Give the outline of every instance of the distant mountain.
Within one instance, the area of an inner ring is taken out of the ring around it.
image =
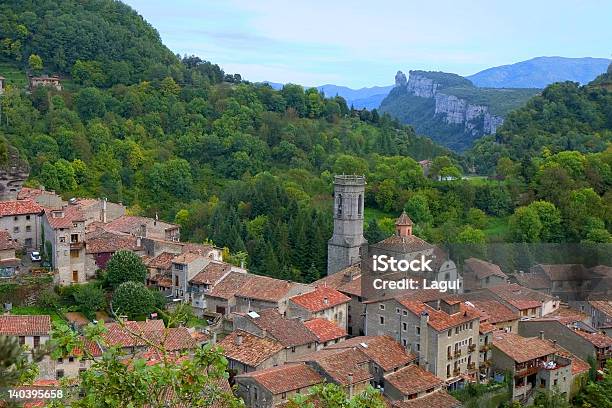
[[[475,139],[495,132],[508,112],[521,106],[529,99],[540,91],[536,89],[512,89],[482,88],[475,87],[468,79],[452,73],[420,71],[410,71],[409,80],[400,70],[395,77],[396,85],[380,105],[380,111],[391,115],[403,123],[412,125],[419,134],[426,135],[435,141],[455,150],[460,151],[470,147]]]
[[[369,109],[367,110],[377,109],[382,101],[387,95],[393,87],[392,85],[388,86],[376,86],[357,89],[353,89],[348,87],[329,84],[318,86],[317,89],[322,92],[328,97],[333,97],[337,95],[342,97],[346,100],[349,107],[352,106],[358,109]],[[268,84],[274,89],[278,90],[282,88],[284,84],[266,81],[264,82]]]
[[[604,72],[610,63],[610,59],[600,58],[592,58],[538,57],[529,60],[507,65],[487,69],[467,77],[475,85],[479,87],[504,88],[543,88],[554,82],[571,81],[585,84],[591,81]]]

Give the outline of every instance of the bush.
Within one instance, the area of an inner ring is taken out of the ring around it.
[[[124,250],[116,252],[107,264],[106,271],[106,283],[112,288],[116,288],[123,283],[128,281],[144,283],[147,275],[147,269],[139,256],[133,252]]]
[[[113,295],[112,302],[112,311],[118,315],[127,315],[129,319],[140,318],[156,311],[159,298],[142,283],[129,281],[123,283],[118,286]]]
[[[91,320],[95,318],[95,312],[105,308],[106,302],[104,292],[97,284],[90,283],[88,284],[80,285],[73,295],[77,306],[80,312],[84,314],[87,318]]]

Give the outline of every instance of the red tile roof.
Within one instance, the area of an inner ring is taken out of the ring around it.
[[[209,292],[207,296],[209,296],[224,299],[229,299],[233,297],[240,289],[250,281],[252,275],[243,273],[235,272],[229,272],[231,273],[227,276]]]
[[[205,266],[203,270],[197,273],[190,281],[190,283],[195,284],[206,284],[213,285],[217,284],[220,280],[230,272],[232,265],[222,262],[212,261],[207,265]]]
[[[484,334],[492,332],[496,330],[496,327],[492,324],[488,322],[480,322],[479,327],[479,332],[482,334]]]
[[[350,349],[325,349],[307,356],[299,357],[300,361],[315,362],[328,375],[336,382],[343,386],[365,382],[373,378],[370,372],[369,367],[370,358],[360,349],[348,348]],[[352,374],[352,379],[349,375]]]
[[[466,301],[470,302],[482,314],[483,319],[493,324],[518,320],[520,317],[518,312],[516,312],[505,305],[489,291],[478,291],[461,295],[460,297]]]
[[[408,396],[412,394],[416,394],[434,388],[441,388],[445,383],[443,380],[415,364],[411,364],[396,371],[385,375],[385,380],[404,395]]]
[[[161,221],[146,217],[124,215],[112,221],[105,226],[105,229],[138,235],[139,232],[143,224],[148,225],[152,223],[155,223],[159,229],[170,229],[179,228],[178,225]]]
[[[554,299],[553,297],[537,291],[515,284],[502,284],[487,288],[493,293],[513,306],[520,310],[541,307],[543,302]]]
[[[345,303],[350,301],[351,298],[332,288],[323,286],[319,286],[313,291],[290,298],[290,301],[313,313],[319,312]]]
[[[256,367],[268,359],[272,357],[284,349],[283,345],[279,342],[268,337],[260,337],[242,330],[235,330],[218,343],[222,350],[225,357],[247,365],[251,367]]]
[[[137,238],[131,235],[115,232],[104,231],[91,234],[94,236],[86,237],[86,253],[113,253],[122,250],[129,250],[134,251],[141,250],[143,246],[138,246]]]
[[[303,323],[317,338],[318,343],[323,343],[334,340],[340,339],[349,336],[345,329],[341,328],[332,322],[326,319],[322,318],[314,318]]]
[[[396,368],[405,366],[416,359],[415,355],[406,351],[399,343],[389,336],[358,336],[329,346],[325,349],[360,349],[365,355],[379,366],[385,371],[390,371]]]
[[[469,258],[464,261],[464,265],[466,266],[476,275],[477,279],[484,279],[491,276],[497,276],[501,278],[507,279],[508,277],[501,269],[498,265],[475,258]]]
[[[567,307],[562,307],[549,314],[544,317],[535,320],[557,320],[562,323],[566,325],[577,322],[581,321],[585,322],[588,321],[589,317],[587,314]]]
[[[294,285],[293,283],[286,281],[264,276],[249,274],[249,279],[241,288],[236,291],[235,296],[239,297],[266,301],[273,302],[277,302],[283,299]]]
[[[492,345],[498,349],[516,362],[521,363],[553,354],[557,351],[549,341],[541,339],[537,337],[523,337],[513,333],[507,333],[502,331],[494,332]]]
[[[17,249],[18,247],[17,243],[13,240],[10,234],[7,230],[0,230],[0,250],[4,250]]]
[[[183,327],[175,328],[165,328],[164,324],[162,320],[150,320],[145,322],[125,321],[125,328],[118,323],[111,323],[106,325],[108,331],[102,336],[108,346],[131,347],[138,347],[149,346],[151,342],[155,344],[163,345],[169,351],[183,350],[195,348],[197,344],[187,329]]]
[[[316,336],[312,334],[301,320],[287,318],[283,316],[274,308],[263,310],[254,314],[240,314],[245,318],[261,329],[266,330],[267,334],[277,340],[285,347],[292,347],[317,342]]]
[[[416,399],[403,401],[396,401],[392,403],[392,408],[458,408],[462,406],[461,402],[456,399],[445,391],[437,391]]]
[[[51,319],[49,315],[6,315],[0,315],[0,334],[14,336],[49,336],[51,329]]]
[[[178,264],[182,264],[186,265],[200,258],[204,258],[204,256],[196,253],[187,252],[176,256],[173,260],[172,262]]]
[[[602,333],[597,332],[591,333],[578,329],[573,331],[593,345],[598,348],[605,348],[612,347],[612,338]]]
[[[241,378],[251,378],[257,382],[266,389],[275,395],[311,387],[324,382],[324,378],[310,367],[302,363],[293,363],[256,371],[239,375],[236,378],[239,382]]]
[[[409,253],[417,251],[420,251],[434,247],[424,240],[414,235],[406,236],[393,235],[379,242],[372,245],[374,247],[380,247],[401,253]]]
[[[85,221],[85,216],[83,212],[78,205],[66,205],[62,210],[57,210],[45,209],[45,216],[50,226],[54,229],[68,229],[73,227],[73,223],[80,221]]]
[[[417,316],[420,316],[422,312],[428,312],[428,325],[438,331],[443,331],[448,329],[480,318],[480,313],[473,307],[468,306],[464,303],[460,304],[459,312],[452,314],[448,314],[441,310],[437,310],[422,302],[408,299],[399,300],[401,304]]]
[[[590,368],[589,364],[583,360],[579,358],[564,348],[555,343],[553,340],[547,340],[556,350],[556,354],[563,357],[570,359],[572,362],[572,375],[577,375],[583,373],[588,372]]]
[[[176,257],[176,254],[168,252],[162,252],[162,253],[153,258],[149,259],[145,262],[145,265],[150,268],[169,270],[172,264],[172,260]]]
[[[405,211],[403,211],[399,218],[396,219],[395,224],[397,226],[409,226],[414,224]]]
[[[312,283],[312,286],[318,287],[319,286],[326,286],[337,290],[348,295],[361,296],[361,268],[359,264],[355,264],[335,273],[320,279]]]
[[[41,214],[43,211],[43,207],[33,201],[29,200],[17,200],[13,201],[0,201],[0,217],[11,216],[34,214]]]

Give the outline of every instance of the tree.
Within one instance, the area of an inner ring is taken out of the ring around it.
[[[299,394],[291,398],[287,404],[287,408],[300,408],[305,407],[312,408],[316,407],[335,408],[384,408],[386,405],[381,393],[370,386],[363,392],[349,398],[341,387],[335,384],[318,385],[310,389],[309,394]]]
[[[38,376],[38,368],[36,363],[42,359],[42,353],[35,353],[34,358],[31,362],[24,350],[19,344],[18,337],[0,335],[0,388],[10,387],[32,381]]]
[[[367,241],[372,244],[384,240],[387,236],[380,227],[376,219],[372,218],[368,223],[364,232],[364,235]]]
[[[612,407],[612,359],[608,359],[604,368],[603,378],[599,381],[591,379],[587,385],[583,389],[581,393],[577,395],[576,399],[577,405],[584,408],[607,407]]]
[[[147,275],[147,269],[142,260],[138,255],[131,251],[122,250],[116,252],[108,262],[106,266],[106,283],[112,288],[116,288],[123,283],[129,281],[140,283],[144,283]]]
[[[488,223],[488,218],[485,212],[477,208],[469,208],[467,215],[467,223],[473,226],[473,227],[481,229],[486,227]]]
[[[28,59],[28,65],[30,69],[31,70],[35,73],[39,75],[43,68],[43,61],[41,57],[39,55],[35,54],[31,54]]]
[[[413,194],[408,200],[404,208],[407,213],[414,222],[419,223],[430,223],[433,221],[433,217],[430,211],[428,199],[427,197],[421,194]]]
[[[102,289],[96,283],[87,283],[89,284],[79,285],[73,295],[75,301],[80,310],[87,318],[91,320],[95,318],[95,312],[104,308],[106,304],[104,293]]]
[[[156,304],[156,299],[153,294],[143,283],[128,281],[119,285],[114,291],[112,299],[112,310],[119,315],[127,315],[129,319],[141,318],[157,311]]]
[[[510,218],[509,223],[511,237],[516,241],[513,242],[524,242],[531,243],[539,241],[542,228],[542,224],[539,218],[538,213],[534,207],[519,207]]]
[[[456,242],[462,244],[486,244],[486,236],[482,230],[474,228],[470,225],[466,225],[457,236]]]

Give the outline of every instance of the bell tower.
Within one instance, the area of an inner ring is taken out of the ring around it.
[[[351,175],[335,175],[334,180],[334,229],[332,238],[328,242],[328,263],[327,274],[329,275],[339,271],[360,261],[360,247],[367,243],[363,235],[364,221],[364,210],[365,176]]]

